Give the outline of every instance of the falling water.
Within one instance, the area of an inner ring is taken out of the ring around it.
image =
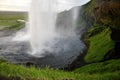
[[[39,51],[39,52],[46,46],[44,46],[46,42],[47,42],[56,35],[55,30],[53,29],[55,29],[56,13],[56,8],[55,10],[56,6],[56,0],[33,0],[32,3],[32,5],[30,13],[30,29],[29,34],[31,35],[30,40],[33,52],[33,54]]]
[[[56,18],[60,18],[58,17],[57,16],[57,0],[32,0],[31,10],[29,14],[30,15],[29,20],[30,26],[29,31],[31,47],[32,47],[32,52],[31,54],[38,57],[43,56],[50,54],[53,54],[57,56],[60,55],[64,56],[64,54],[66,58],[67,55],[68,57],[71,56],[72,53],[79,54],[80,50],[83,49],[84,45],[79,39],[79,38],[75,33],[75,27],[76,19],[78,15],[79,9],[76,9],[70,12],[69,18],[67,17],[65,17],[66,23],[60,23],[61,24],[62,24],[61,28],[57,25],[56,24]],[[63,58],[64,60],[64,57],[62,57]],[[59,21],[57,22],[59,23]],[[72,48],[73,47],[75,48]]]

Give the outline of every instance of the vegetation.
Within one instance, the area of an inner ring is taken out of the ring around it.
[[[26,24],[22,22],[18,22],[14,20],[13,21],[7,20],[0,20],[0,30],[2,30],[6,28],[11,29],[20,29],[24,27],[25,25]]]
[[[24,27],[25,27],[25,23],[20,22],[18,23],[17,23],[13,25],[12,25],[9,27],[7,28],[11,29],[18,30]]]
[[[74,72],[77,73],[86,73],[93,74],[97,74],[100,73],[98,74],[111,73],[116,72],[117,74],[120,73],[120,66],[119,62],[120,64],[120,59],[116,60],[112,60],[104,62],[96,63],[94,63],[87,65],[75,70]]]
[[[16,20],[0,20],[0,26],[12,26],[10,25],[16,24]]]
[[[56,79],[61,79],[66,78],[64,79],[69,78],[75,78],[72,76],[78,76],[78,75],[71,73],[61,71],[57,70],[49,69],[50,68],[42,69],[35,69],[34,67],[28,68],[26,68],[22,66],[16,66],[11,64],[1,63],[0,66],[0,74],[7,76],[6,75],[9,77],[10,76],[17,76],[23,78],[31,78],[40,79],[44,79],[49,80],[47,79],[52,80],[55,78]]]
[[[14,14],[16,15],[4,14],[0,14],[0,30],[7,29],[5,28],[12,29],[20,29],[25,26],[25,23],[24,22],[20,22],[16,21],[19,20],[22,19],[20,20],[25,20],[25,16],[21,14],[22,15],[18,14],[20,15]]]
[[[94,62],[98,62],[104,60],[105,55],[111,50],[113,49],[115,44],[114,45],[114,41],[112,41],[110,36],[111,32],[109,28],[108,28],[104,30],[98,34],[95,35],[89,38],[90,44],[87,55],[85,57],[85,61],[89,63]]]
[[[1,58],[0,59],[0,63],[7,62],[7,61]]]
[[[13,15],[7,14],[0,14],[0,20],[14,20],[21,19],[25,20],[27,18],[22,14],[11,14]]]
[[[37,69],[33,67],[29,68],[26,68],[22,66],[17,66],[12,64],[8,64],[3,62],[4,63],[0,63],[0,74],[3,76],[10,78],[12,77],[15,78],[17,77],[21,79],[19,80],[29,80],[27,79],[32,80],[119,80],[120,78],[119,73],[120,75],[119,69],[120,71],[120,65],[118,64],[120,61],[120,60],[119,60],[115,62],[114,63],[114,59],[113,61],[105,62],[106,63],[101,63],[96,65],[96,64],[89,65],[81,68],[77,70],[74,72],[67,72],[59,70],[56,70],[48,68],[42,69]],[[100,72],[104,72],[104,69],[106,69],[106,72],[102,74],[96,71],[100,70]],[[112,73],[109,73],[107,72],[108,69],[112,69],[112,70],[108,71]],[[104,65],[107,64],[106,66]],[[113,67],[114,69],[111,68]],[[99,66],[100,64],[100,68]]]
[[[85,12],[88,16],[88,13],[91,13],[95,7],[96,3],[96,1],[95,0],[91,0],[88,4],[85,9]]]
[[[93,24],[91,29],[89,29],[88,33],[88,37],[91,37],[95,35],[100,33],[107,28],[109,28],[109,27],[99,24]]]

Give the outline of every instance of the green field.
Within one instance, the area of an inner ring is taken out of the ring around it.
[[[27,15],[25,15],[25,13],[9,12],[0,12],[0,30],[5,29],[3,28],[7,28],[14,29],[12,28],[17,29],[23,28],[22,27],[26,24],[22,22],[17,22],[17,20],[27,20]]]

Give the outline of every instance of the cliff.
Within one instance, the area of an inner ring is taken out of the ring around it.
[[[86,4],[82,6],[81,7],[81,8],[78,21],[78,30],[80,31],[81,27],[84,27],[85,33],[83,34],[82,35],[81,39],[83,40],[86,45],[87,45],[88,49],[83,55],[78,56],[78,58],[74,61],[70,67],[72,69],[88,64],[97,63],[106,61],[114,59],[120,59],[120,21],[120,0],[92,0]],[[80,64],[84,62],[84,64]]]
[[[91,30],[89,30],[89,37],[90,45],[88,50],[88,54],[86,55],[85,60],[88,62],[96,62],[103,61],[109,59],[115,59],[120,58],[120,54],[118,49],[120,45],[119,46],[120,38],[120,26],[119,28],[120,24],[119,22],[120,20],[120,1],[118,0],[93,0],[90,2],[90,6],[92,4],[93,8],[92,6],[87,13],[86,11],[87,15],[91,16],[91,17],[93,20],[93,24]],[[109,29],[108,30],[108,31],[105,30]],[[95,39],[96,41],[96,42],[94,41]]]

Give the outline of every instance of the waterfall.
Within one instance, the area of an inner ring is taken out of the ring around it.
[[[80,7],[76,7],[71,9],[71,10],[60,12],[62,13],[58,13],[57,8],[57,0],[32,0],[31,7],[31,9],[29,13],[29,19],[26,25],[25,29],[23,29],[19,32],[18,33],[14,39],[14,41],[18,41],[23,45],[20,47],[26,47],[25,49],[29,50],[28,51],[24,50],[27,52],[22,52],[22,54],[24,53],[24,55],[29,55],[36,58],[36,59],[33,60],[35,63],[45,65],[49,65],[53,67],[64,67],[73,62],[80,53],[83,53],[83,50],[87,48],[85,47],[84,43],[80,40],[80,35],[77,35],[76,32],[77,22],[79,18]],[[30,58],[31,61],[31,57],[27,56],[25,57]],[[23,43],[25,42],[26,44]],[[28,47],[30,46],[30,48]],[[30,45],[29,44],[30,42]]]
[[[80,51],[80,45],[82,44],[79,39],[79,35],[76,35],[75,31],[76,27],[76,24],[79,13],[80,8],[79,7],[74,9],[72,9],[68,11],[66,11],[59,13],[58,12],[57,0],[32,0],[31,6],[31,10],[29,12],[29,18],[27,24],[26,22],[26,27],[18,32],[17,33],[13,40],[16,41],[26,41],[30,42],[32,52],[28,52],[31,54],[38,57],[39,55],[39,57],[46,54],[46,50],[48,54],[52,53],[56,54],[63,53],[70,53],[68,54],[78,51]],[[75,45],[76,49],[75,49],[69,48]],[[83,46],[84,48],[84,45]]]
[[[57,10],[56,7],[57,7],[56,4],[56,0],[32,0],[31,9],[30,14],[29,12],[30,18],[29,16],[30,24],[29,32],[30,36],[30,41],[32,48],[33,52],[32,53],[34,54],[38,52],[38,51],[41,52],[41,50],[45,47],[45,43],[47,42],[51,39],[56,35],[55,30],[56,13],[56,11]]]
[[[58,13],[57,8],[57,4],[59,3],[55,2],[58,0],[32,0],[31,7],[31,9],[29,13],[29,19],[27,23],[26,22],[26,27],[18,32],[17,33],[13,40],[13,47],[17,48],[19,48],[15,50],[17,54],[14,54],[15,56],[12,55],[13,59],[15,59],[16,55],[19,55],[16,59],[16,62],[26,61],[31,61],[37,64],[42,65],[49,65],[52,67],[62,68],[67,66],[67,65],[72,63],[76,58],[78,55],[82,54],[86,47],[82,41],[80,39],[80,35],[76,34],[76,28],[78,23],[77,22],[79,18],[80,7],[76,7],[71,9],[71,10],[60,12],[62,13]],[[17,59],[18,57],[21,59]],[[23,57],[19,57],[20,56],[21,56]],[[16,43],[18,44],[15,44]],[[11,48],[10,49],[11,51]]]

